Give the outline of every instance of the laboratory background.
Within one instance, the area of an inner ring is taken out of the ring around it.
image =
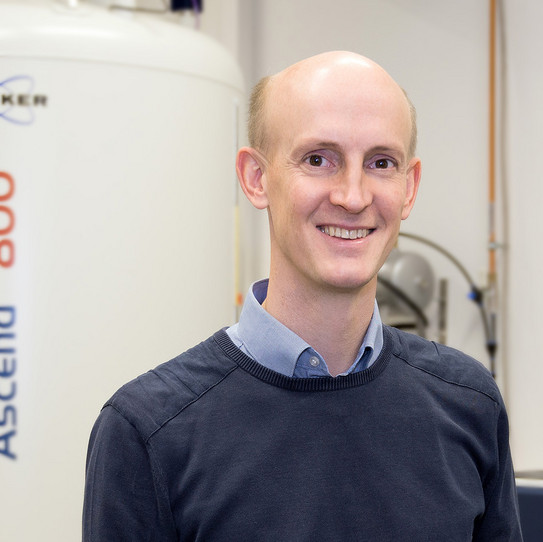
[[[378,296],[384,321],[460,349],[481,361],[493,372],[507,404],[526,541],[542,540],[543,495],[543,308],[541,228],[543,123],[542,2],[531,0],[188,0],[0,0],[0,421],[0,540],[65,542],[80,539],[86,449],[90,431],[102,405],[119,386],[200,341],[218,329],[235,322],[248,285],[268,274],[267,216],[251,208],[238,189],[234,166],[236,149],[247,142],[245,125],[248,93],[260,77],[278,71],[300,59],[328,50],[352,50],[376,60],[401,84],[417,107],[422,181],[414,213],[403,223],[398,245],[380,273]]]

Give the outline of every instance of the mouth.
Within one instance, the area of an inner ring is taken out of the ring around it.
[[[346,229],[338,227],[330,226],[318,226],[317,228],[323,233],[329,236],[344,239],[348,239],[352,240],[359,239],[367,237],[373,230],[371,229]]]

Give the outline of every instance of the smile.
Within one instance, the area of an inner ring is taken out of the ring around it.
[[[350,230],[332,226],[319,226],[318,229],[322,232],[329,236],[334,237],[345,239],[357,239],[364,238],[373,230],[365,229],[354,229]]]

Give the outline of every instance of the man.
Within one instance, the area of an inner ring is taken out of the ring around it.
[[[270,280],[256,283],[249,293],[239,323],[123,387],[104,407],[93,431],[88,456],[83,540],[104,541],[403,541],[521,541],[505,409],[494,381],[483,367],[462,353],[383,326],[375,302],[377,273],[395,243],[401,221],[407,218],[414,204],[421,176],[421,161],[415,157],[415,115],[406,95],[382,68],[364,57],[346,52],[330,52],[307,59],[262,82],[254,90],[250,115],[250,145],[238,152],[237,171],[243,191],[255,207],[268,211],[271,241]]]

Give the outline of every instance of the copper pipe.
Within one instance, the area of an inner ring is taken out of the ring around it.
[[[489,282],[492,283],[496,277],[496,245],[495,222],[496,181],[495,176],[495,152],[496,130],[495,122],[496,108],[496,0],[490,0],[489,65],[489,171],[488,186],[489,208]]]

